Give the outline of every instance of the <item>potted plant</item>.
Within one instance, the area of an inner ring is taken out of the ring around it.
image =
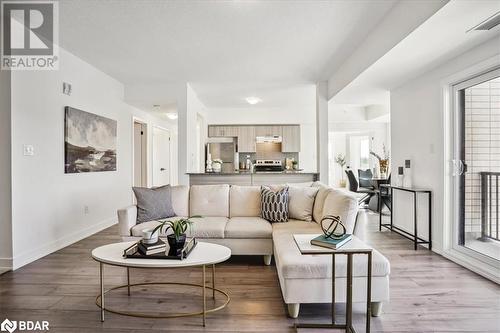
[[[216,159],[212,160],[212,168],[213,172],[221,172],[222,168],[223,161],[220,159]]]
[[[342,188],[346,186],[346,181],[344,178],[344,167],[346,164],[346,162],[345,155],[340,153],[336,156],[335,161],[341,168],[341,174],[340,187],[342,187]]]
[[[160,224],[151,231],[152,235],[158,232],[166,232],[170,229],[174,233],[167,235],[167,240],[171,250],[176,251],[183,249],[186,239],[186,235],[185,233],[188,227],[191,227],[192,223],[191,219],[196,218],[201,218],[201,216],[193,216],[186,218],[182,218],[175,220],[159,220]]]

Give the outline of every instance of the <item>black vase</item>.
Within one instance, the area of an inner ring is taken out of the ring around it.
[[[183,249],[186,241],[186,235],[184,234],[180,235],[176,238],[177,237],[173,234],[167,236],[167,240],[170,248],[170,253],[177,253]]]

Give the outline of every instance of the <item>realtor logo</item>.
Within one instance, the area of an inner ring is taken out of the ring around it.
[[[2,49],[1,54],[1,68],[15,70],[49,70],[58,69],[58,3],[54,1],[1,1],[1,8],[2,21],[1,30],[1,45]]]
[[[10,321],[10,320],[6,318],[1,324],[0,326],[0,330],[3,331],[7,331],[11,333],[13,333],[17,328],[17,322],[15,321]]]

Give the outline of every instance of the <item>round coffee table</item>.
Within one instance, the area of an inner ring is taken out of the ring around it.
[[[104,311],[130,316],[150,318],[169,318],[201,315],[203,319],[203,326],[205,326],[206,318],[207,313],[218,311],[225,307],[229,303],[230,299],[228,294],[222,290],[215,288],[215,264],[226,261],[231,255],[231,250],[225,246],[203,242],[199,242],[186,259],[181,260],[157,259],[136,259],[123,257],[124,250],[136,242],[121,242],[102,246],[97,248],[92,251],[92,255],[93,259],[99,262],[100,284],[100,295],[96,297],[96,304],[101,310],[101,321],[104,321]],[[119,289],[127,288],[129,297],[131,287],[146,285],[177,285],[197,287],[202,288],[202,302],[203,310],[197,312],[156,315],[145,313],[128,312],[105,307],[104,297],[106,293]],[[170,282],[142,283],[130,284],[130,268],[180,268],[183,267],[202,267],[202,283],[198,284]],[[104,264],[108,265],[126,267],[127,269],[127,284],[104,290]],[[215,299],[216,292],[224,296],[225,300],[223,304],[217,307],[207,309],[206,302],[206,288],[212,290],[212,297]],[[207,264],[212,266],[212,286],[206,286],[206,276],[205,272]]]

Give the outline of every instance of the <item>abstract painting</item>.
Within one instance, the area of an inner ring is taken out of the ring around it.
[[[102,171],[116,171],[116,153],[117,131],[117,122],[114,120],[73,108],[67,106],[65,109],[65,173],[101,172]]]

